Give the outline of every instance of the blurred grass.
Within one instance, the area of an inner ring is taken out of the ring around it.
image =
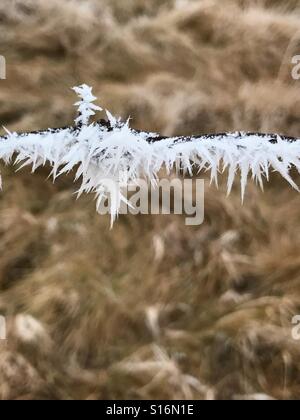
[[[43,169],[33,176],[25,170],[15,174],[13,168],[2,169],[5,190],[0,197],[0,313],[7,316],[9,341],[0,344],[0,395],[1,399],[46,398],[68,399],[131,398],[230,398],[254,398],[259,394],[279,399],[299,398],[299,367],[300,345],[291,338],[291,318],[300,313],[299,196],[275,174],[264,194],[250,184],[245,205],[241,206],[238,185],[228,200],[222,188],[206,187],[206,220],[203,226],[188,229],[180,216],[122,216],[113,230],[109,231],[109,219],[95,214],[93,197],[87,196],[75,201],[72,177],[61,179],[54,185],[47,179],[48,169]],[[298,52],[299,1],[217,1],[211,0],[177,1],[80,1],[2,0],[0,7],[1,54],[7,57],[8,79],[0,84],[0,121],[11,130],[28,130],[71,123],[74,116],[72,86],[84,82],[91,84],[105,107],[124,117],[131,115],[133,126],[172,135],[234,130],[276,131],[299,137],[300,127],[299,83],[290,77],[290,58]]]

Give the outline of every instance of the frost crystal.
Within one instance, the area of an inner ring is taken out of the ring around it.
[[[293,166],[300,172],[300,140],[276,135],[241,133],[232,133],[190,137],[163,138],[156,134],[137,131],[129,128],[129,122],[122,122],[107,111],[108,122],[89,123],[90,117],[102,109],[92,103],[96,100],[92,93],[92,88],[83,85],[73,88],[81,100],[77,103],[79,116],[75,121],[77,126],[61,129],[51,129],[42,132],[23,134],[9,133],[0,139],[0,158],[7,164],[13,160],[21,166],[31,165],[33,173],[40,166],[50,164],[54,178],[75,169],[75,180],[81,179],[81,185],[77,194],[93,192],[97,197],[97,205],[99,209],[103,200],[110,199],[111,212],[113,221],[118,214],[121,204],[125,199],[122,195],[122,188],[142,177],[150,181],[157,179],[159,171],[165,167],[168,173],[179,168],[185,173],[191,173],[210,170],[211,180],[217,183],[219,173],[228,172],[228,193],[230,193],[236,176],[240,173],[242,195],[243,199],[249,175],[263,188],[263,179],[269,179],[270,171],[277,171],[298,191],[298,187],[291,177],[289,172]],[[118,191],[113,190],[117,183]]]
[[[72,88],[81,99],[82,100],[73,104],[78,107],[79,117],[74,121],[78,125],[88,125],[89,121],[90,121],[90,117],[95,115],[95,111],[102,111],[102,108],[93,104],[93,102],[98,99],[92,94],[92,88],[84,84],[80,86]]]

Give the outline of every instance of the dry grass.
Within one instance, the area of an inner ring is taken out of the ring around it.
[[[300,343],[291,339],[291,318],[300,312],[300,279],[299,196],[276,176],[264,195],[254,187],[249,188],[245,207],[241,206],[238,188],[228,200],[223,191],[206,188],[206,223],[198,228],[186,228],[181,217],[122,217],[113,230],[109,232],[109,220],[95,215],[93,197],[85,197],[76,203],[70,193],[74,188],[70,179],[61,179],[55,186],[46,179],[46,170],[34,176],[24,171],[17,174],[7,168],[3,193],[0,199],[0,314],[7,315],[9,340],[0,344],[0,395],[2,399],[38,398],[77,399],[114,398],[228,398],[232,399],[268,397],[282,399],[300,397]],[[134,127],[174,134],[221,131],[235,129],[273,131],[300,136],[300,83],[291,79],[290,57],[300,52],[299,1],[243,0],[210,0],[179,1],[165,0],[64,0],[2,0],[0,6],[1,54],[7,57],[9,78],[0,84],[0,121],[10,129],[25,130],[65,124],[72,121],[74,97],[68,87],[84,81],[94,86],[104,105],[123,116],[131,115]]]

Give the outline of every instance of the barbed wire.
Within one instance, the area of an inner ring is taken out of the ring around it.
[[[103,200],[110,199],[113,193],[106,180],[112,180],[117,187],[117,194],[111,202],[111,213],[115,219],[122,202],[122,188],[141,178],[151,181],[158,179],[161,168],[170,173],[175,170],[192,176],[202,171],[211,172],[211,180],[217,184],[219,173],[228,172],[227,190],[230,194],[236,176],[240,175],[242,200],[244,198],[249,176],[263,189],[264,179],[268,180],[272,171],[278,172],[299,192],[298,186],[289,173],[294,166],[300,174],[300,139],[276,134],[250,133],[242,132],[211,134],[195,136],[165,137],[155,133],[144,132],[130,128],[129,121],[123,122],[106,110],[107,120],[101,120],[95,123],[90,123],[90,117],[103,109],[93,104],[97,98],[92,94],[92,88],[86,85],[74,88],[81,101],[76,103],[79,113],[74,126],[18,134],[7,131],[7,135],[0,139],[0,158],[5,164],[16,163],[21,167],[31,165],[33,173],[38,167],[48,164],[52,167],[52,175],[54,179],[75,169],[75,180],[82,179],[78,194],[94,192],[97,197],[97,209]]]

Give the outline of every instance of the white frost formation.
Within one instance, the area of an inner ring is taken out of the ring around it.
[[[123,187],[141,178],[145,178],[153,182],[158,178],[159,171],[164,168],[169,172],[180,169],[190,174],[204,170],[211,172],[211,180],[217,182],[218,174],[228,171],[228,193],[230,193],[236,175],[240,172],[242,196],[243,199],[249,175],[263,188],[263,179],[268,179],[271,171],[277,171],[298,191],[298,187],[291,177],[289,172],[293,166],[300,172],[300,139],[289,139],[278,136],[240,133],[193,137],[160,138],[157,134],[135,131],[129,127],[129,121],[124,123],[114,117],[107,111],[108,122],[90,123],[90,117],[102,109],[92,103],[96,100],[92,93],[92,89],[86,85],[73,88],[80,98],[80,102],[76,103],[80,116],[75,120],[76,126],[62,129],[51,129],[41,132],[25,134],[8,133],[5,137],[0,138],[0,158],[7,164],[13,161],[22,167],[30,164],[33,173],[40,166],[48,164],[53,168],[52,172],[53,178],[76,169],[75,180],[81,179],[81,185],[77,194],[94,192],[97,197],[97,208],[100,208],[102,200],[110,199],[111,212],[113,220],[117,217],[122,201],[125,200],[121,193]],[[118,185],[118,194],[113,194],[112,189],[107,180],[111,180]]]

